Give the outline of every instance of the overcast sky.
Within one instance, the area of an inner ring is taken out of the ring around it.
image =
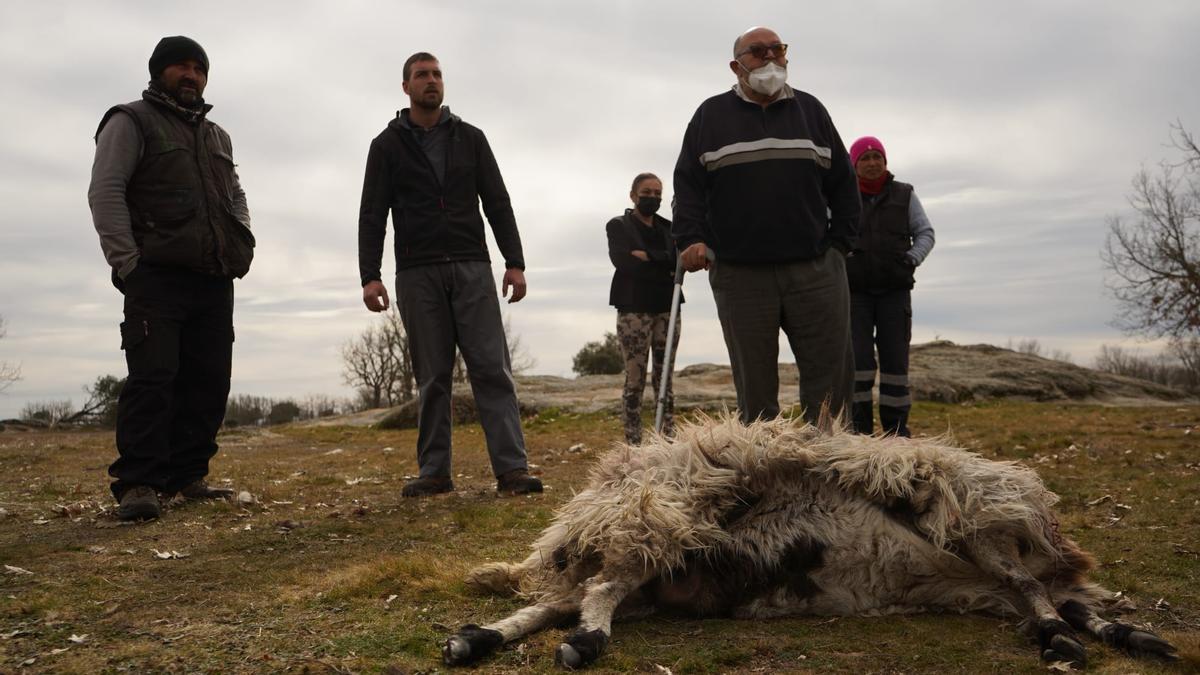
[[[511,193],[525,248],[530,296],[504,310],[541,373],[569,375],[572,354],[614,327],[616,311],[606,305],[611,266],[606,257],[604,224],[627,206],[630,178],[647,169],[666,178],[666,196],[684,128],[699,102],[733,84],[727,65],[734,36],[753,24],[773,27],[790,46],[789,83],[821,99],[846,142],[870,133],[884,141],[896,177],[914,184],[937,232],[937,247],[919,271],[914,294],[914,339],[1001,344],[1031,337],[1088,365],[1101,344],[1139,345],[1110,326],[1114,312],[1098,254],[1110,215],[1126,213],[1130,179],[1139,168],[1173,156],[1166,144],[1172,121],[1200,132],[1200,4],[1193,0],[1126,2],[626,2],[531,1],[418,3],[210,2],[196,4],[86,1],[0,4],[0,309],[9,333],[0,342],[0,362],[20,365],[24,378],[0,395],[0,418],[15,416],[26,402],[83,398],[82,387],[104,373],[125,374],[118,336],[122,298],[111,286],[86,202],[95,127],[108,106],[138,98],[147,81],[146,62],[159,37],[185,33],[209,52],[211,117],[231,134],[258,241],[254,268],[238,285],[233,392],[271,396],[350,395],[341,381],[340,347],[374,320],[361,304],[356,257],[356,218],[367,144],[406,103],[400,86],[402,62],[413,51],[431,51],[442,60],[448,106],[487,133]],[[706,277],[689,275],[679,363],[728,362]],[[389,246],[383,271],[390,290],[394,267]]]

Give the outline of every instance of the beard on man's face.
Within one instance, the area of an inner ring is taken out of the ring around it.
[[[180,78],[173,85],[169,85],[161,79],[154,80],[158,89],[179,103],[185,106],[195,106],[203,103],[202,90],[197,82],[190,78]]]
[[[413,106],[428,110],[436,110],[441,108],[444,96],[441,92],[433,88],[429,88],[422,92],[419,96],[413,97],[412,102]]]

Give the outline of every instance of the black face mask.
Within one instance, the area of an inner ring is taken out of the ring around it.
[[[639,213],[647,217],[653,216],[659,209],[662,201],[660,197],[643,196],[639,196],[636,208]]]

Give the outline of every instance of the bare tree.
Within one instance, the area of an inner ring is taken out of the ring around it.
[[[344,381],[359,391],[359,405],[365,407],[379,407],[407,402],[416,396],[416,379],[407,334],[398,312],[394,310],[384,314],[379,323],[369,327],[358,337],[343,346]],[[511,368],[514,374],[525,372],[536,365],[536,361],[524,346],[519,336],[512,333],[511,324],[506,318],[503,325],[510,356]],[[451,381],[459,385],[469,381],[467,369],[461,354],[456,349]]]
[[[323,394],[307,394],[300,404],[301,410],[301,417],[312,419],[336,415],[340,409],[345,409],[347,405],[333,397]]]
[[[12,384],[20,379],[20,370],[19,365],[13,365],[0,360],[0,392],[4,391]],[[0,339],[6,335],[5,323],[2,315],[0,317]]]
[[[1102,258],[1111,275],[1108,286],[1121,307],[1121,314],[1114,323],[1128,332],[1159,336],[1185,337],[1200,335],[1200,150],[1193,136],[1178,122],[1170,128],[1172,145],[1184,155],[1181,161],[1160,163],[1157,171],[1152,173],[1144,168],[1134,177],[1129,202],[1136,214],[1136,222],[1128,223],[1116,216],[1111,217]]]
[[[506,342],[510,356],[512,374],[525,374],[537,366],[537,360],[529,352],[521,337],[513,332],[510,317],[505,317],[503,325]]]
[[[387,313],[384,323],[384,330],[396,360],[396,367],[395,371],[397,400],[391,403],[405,402],[412,399],[416,394],[415,376],[408,336],[398,311],[394,310]],[[457,361],[461,361],[461,357],[456,357]]]
[[[358,337],[345,344],[342,351],[345,382],[363,392],[363,403],[372,407],[380,407],[411,398],[413,377],[407,337],[397,312],[393,310],[384,315],[381,322],[371,325]]]

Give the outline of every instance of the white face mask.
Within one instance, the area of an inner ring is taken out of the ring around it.
[[[787,68],[772,61],[759,68],[748,72],[747,80],[750,87],[756,92],[765,96],[775,96],[785,85],[787,77]]]

